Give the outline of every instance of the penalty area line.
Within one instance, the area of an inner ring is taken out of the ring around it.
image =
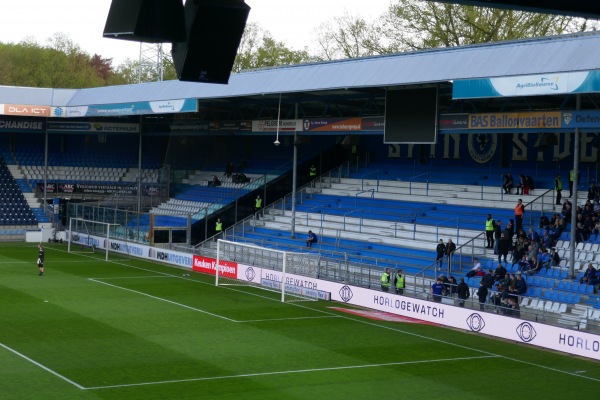
[[[91,387],[86,388],[86,390],[92,390],[109,389],[129,387],[155,385],[176,383],[191,382],[209,381],[225,379],[233,379],[279,375],[284,375],[302,373],[345,370],[367,368],[375,368],[392,366],[447,362],[492,358],[497,358],[497,356],[489,355],[481,356],[454,358],[407,361],[376,364],[354,365],[349,366],[331,367],[308,369],[279,371],[232,375],[174,380],[135,383],[131,384],[112,385]]]
[[[0,342],[0,347],[1,347],[7,350],[29,362],[42,369],[57,377],[66,382],[80,389],[84,390],[88,388],[86,388],[71,380],[51,369],[19,352]]]

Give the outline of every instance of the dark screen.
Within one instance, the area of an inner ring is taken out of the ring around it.
[[[419,89],[389,90],[386,95],[385,119],[384,134],[384,143],[435,143],[437,135],[437,88],[421,88]]]

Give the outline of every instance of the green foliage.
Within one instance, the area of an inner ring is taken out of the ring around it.
[[[41,46],[34,42],[23,42],[16,44],[0,43],[0,84],[12,86],[58,88],[83,88],[103,86],[124,83],[124,80],[112,71],[112,59],[105,59],[98,55],[91,56],[85,53],[65,36],[57,35],[49,40],[49,46]]]
[[[455,46],[553,35],[598,29],[598,24],[585,20],[571,17],[523,12],[511,10],[469,6],[416,0],[398,0],[389,6],[388,11],[371,23],[357,16],[345,15],[335,19],[335,25],[323,25],[318,35],[319,56],[325,59],[334,59],[393,53],[403,51]]]
[[[296,64],[313,61],[317,59],[309,54],[307,50],[294,50],[287,48],[283,42],[279,42],[272,37],[269,32],[263,30],[256,23],[251,23],[247,25],[238,50],[238,54],[234,63],[233,72],[238,72],[243,70]]]

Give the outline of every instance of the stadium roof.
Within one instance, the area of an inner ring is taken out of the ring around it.
[[[45,89],[0,86],[0,103],[58,106],[81,106],[181,99],[221,99],[241,97],[254,97],[283,93],[310,93],[340,90],[350,91],[371,88],[412,86],[464,79],[502,77],[537,74],[596,70],[600,69],[600,58],[597,53],[600,46],[600,31],[575,34],[410,52],[396,54],[247,71],[232,75],[228,85],[169,81],[74,90],[70,89]]]

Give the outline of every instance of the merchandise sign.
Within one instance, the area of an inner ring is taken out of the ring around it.
[[[26,132],[30,131],[37,132],[43,132],[45,128],[44,122],[40,120],[30,119],[10,119],[8,118],[0,118],[0,132],[4,131],[17,132]]]

